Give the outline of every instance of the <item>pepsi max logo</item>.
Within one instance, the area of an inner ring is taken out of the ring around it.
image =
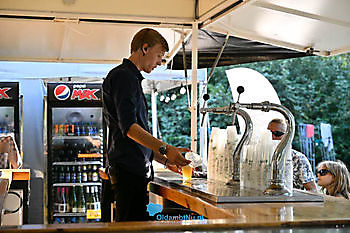
[[[11,88],[6,87],[4,88],[0,88],[0,99],[10,99],[10,98],[7,93],[7,90],[8,92]]]
[[[68,86],[64,85],[58,85],[54,90],[54,96],[59,100],[65,100],[69,98],[70,94],[70,88]]]
[[[71,98],[72,100],[76,99],[80,101],[83,100],[98,100],[98,97],[95,95],[98,90],[99,92],[99,89],[74,89]]]

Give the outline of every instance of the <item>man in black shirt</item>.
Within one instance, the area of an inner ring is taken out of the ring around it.
[[[109,128],[108,145],[107,151],[110,168],[111,181],[115,192],[115,197],[117,212],[116,217],[116,221],[139,221],[148,220],[149,217],[146,211],[148,202],[147,185],[153,176],[152,160],[154,159],[163,164],[173,171],[178,171],[178,168],[186,165],[190,162],[183,157],[180,153],[190,151],[186,148],[177,148],[166,144],[151,135],[147,122],[148,117],[147,104],[141,85],[143,78],[140,71],[149,73],[155,68],[160,65],[165,52],[169,50],[166,40],[157,31],[147,28],[136,33],[131,43],[131,55],[128,59],[124,59],[122,64],[111,70],[104,81],[103,86],[103,109],[106,122]]]

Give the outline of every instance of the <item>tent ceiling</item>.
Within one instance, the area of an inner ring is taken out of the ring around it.
[[[236,37],[230,36],[218,63],[217,66],[223,66],[253,62],[275,60],[307,56],[308,54],[287,49],[240,38]],[[204,30],[200,30],[198,34],[198,68],[212,67],[219,51],[225,40],[226,35],[219,33],[212,32]],[[173,63],[168,64],[168,68],[175,69],[175,70],[184,68],[183,61],[183,54],[181,49],[174,58]],[[191,36],[185,45],[186,57],[186,67],[191,67],[191,40]]]
[[[118,20],[142,23],[148,23],[153,25],[166,24],[178,24],[190,26],[196,17],[199,22],[203,22],[219,14],[226,9],[231,7],[241,0],[178,0],[174,1],[154,0],[131,0],[127,1],[123,0],[37,0],[1,0],[0,5],[0,15],[53,17],[58,18],[63,18],[83,20],[87,19],[112,20]]]
[[[208,25],[203,25],[205,29],[235,36],[247,39],[291,49],[299,51],[307,51],[324,56],[334,55],[350,51],[350,19],[349,15],[350,9],[350,2],[347,0],[340,0],[336,1],[328,0],[310,0],[306,1],[284,0],[257,0],[255,1],[247,1],[239,7],[233,9],[227,14]]]
[[[171,50],[166,56],[167,63],[179,51],[181,44],[181,38],[189,38],[192,23],[196,21],[199,25],[203,29],[233,36],[285,48],[327,56],[350,51],[350,19],[348,15],[350,8],[349,0],[310,0],[306,1],[280,0],[182,0],[173,1],[153,0],[146,1],[138,0],[49,0],[0,0],[0,27],[4,33],[0,33],[0,60],[11,61],[33,61],[99,63],[120,63],[122,58],[128,56],[130,40],[135,32],[144,27],[156,27],[168,40]],[[229,53],[225,50],[221,64],[234,64],[249,61],[266,60],[266,56],[259,53],[252,56],[245,55],[239,60],[240,53]],[[202,53],[204,59],[211,59],[205,66],[210,67],[221,45],[213,51]],[[242,43],[241,48],[252,45]],[[253,46],[253,50],[258,48]],[[201,60],[201,50],[199,55]]]
[[[0,29],[7,32],[0,35],[0,60],[15,61],[39,61],[62,62],[102,63],[120,63],[122,59],[130,54],[130,42],[133,36],[142,26],[131,24],[116,24],[87,22],[79,23],[75,22],[19,19],[0,19]],[[171,54],[177,52],[177,45],[182,37],[182,33],[189,33],[187,29],[182,30],[169,28],[156,28],[162,35],[167,38],[170,48],[175,50],[168,53],[168,59],[171,59]]]

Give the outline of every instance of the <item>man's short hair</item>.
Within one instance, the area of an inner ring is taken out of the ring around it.
[[[276,118],[272,120],[269,122],[269,126],[271,123],[274,123],[282,126],[280,127],[284,130],[282,130],[285,134],[287,127],[287,126],[284,120],[279,118]]]
[[[284,124],[284,121],[282,119],[276,118],[270,121],[270,123]]]
[[[167,42],[165,38],[157,31],[153,29],[149,28],[144,28],[136,33],[133,38],[131,44],[131,53],[135,52],[139,49],[141,49],[143,45],[147,43],[150,47],[151,47],[157,44],[161,44],[165,52],[169,52],[169,47]]]

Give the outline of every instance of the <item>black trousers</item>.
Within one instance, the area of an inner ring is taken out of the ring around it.
[[[114,220],[118,222],[125,221],[147,221],[150,219],[149,215],[147,211],[147,206],[149,202],[149,198],[147,188],[147,186],[150,180],[144,177],[135,175],[129,172],[119,168],[116,168],[114,173],[115,177],[116,183],[111,185],[114,191],[114,199],[116,202],[116,215]]]
[[[103,180],[102,183],[102,190],[101,209],[101,221],[104,222],[111,222],[111,204],[113,203],[114,199],[114,194],[111,185],[110,180]]]

